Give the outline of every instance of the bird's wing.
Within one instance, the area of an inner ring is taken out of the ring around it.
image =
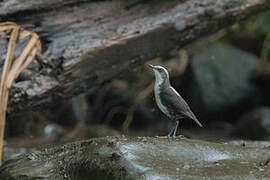
[[[160,91],[161,94],[160,95],[161,101],[163,105],[171,109],[172,112],[175,112],[175,115],[181,117],[193,119],[198,125],[202,127],[202,125],[198,120],[186,102],[181,96],[173,87],[169,86],[170,87],[162,87],[167,89],[165,89]]]

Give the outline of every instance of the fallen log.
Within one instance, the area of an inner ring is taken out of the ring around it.
[[[10,90],[9,109],[10,113],[28,109],[44,108],[51,103],[63,98],[69,98],[83,92],[93,92],[101,85],[111,80],[126,69],[131,70],[149,60],[155,57],[165,55],[170,49],[180,48],[205,35],[213,33],[222,28],[239,21],[253,14],[269,9],[270,5],[269,0],[188,0],[184,1],[174,0],[166,1],[154,0],[148,1],[131,6],[135,1],[117,0],[113,1],[59,0],[50,0],[46,1],[36,0],[23,0],[19,1],[0,1],[0,21],[13,21],[27,29],[38,33],[42,41],[44,53],[39,56],[40,67],[38,71],[33,71],[30,77],[18,80]]]

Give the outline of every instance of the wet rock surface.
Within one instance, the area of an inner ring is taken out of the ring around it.
[[[24,178],[33,179],[79,179],[117,179],[257,179],[270,178],[270,169],[268,163],[270,155],[270,150],[265,146],[265,141],[263,146],[243,146],[242,143],[238,144],[236,142],[223,144],[182,138],[170,139],[166,137],[124,137],[120,138],[112,137],[107,137],[75,142],[57,147],[34,151],[5,162],[0,169],[0,179],[20,179]]]

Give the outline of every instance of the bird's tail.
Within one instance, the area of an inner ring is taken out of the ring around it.
[[[192,119],[201,127],[203,127],[203,125],[201,124],[197,118],[194,118],[196,119]]]
[[[204,127],[203,126],[196,117],[191,110],[188,115],[188,117],[195,121],[200,127]]]

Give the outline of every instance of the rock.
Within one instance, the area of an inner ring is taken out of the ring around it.
[[[17,157],[30,151],[28,148],[20,147],[8,147],[4,146],[3,149],[3,161],[5,161],[9,159]]]
[[[235,127],[232,132],[232,135],[242,139],[261,140],[269,140],[270,138],[270,108],[268,107],[261,107],[253,110],[243,115],[243,117],[239,120],[235,126]]]
[[[76,140],[81,139],[87,139],[97,137],[115,136],[120,137],[120,132],[106,125],[98,124],[92,124],[88,125],[83,123],[79,123],[76,127],[63,138],[64,141]]]
[[[270,141],[255,141],[239,140],[232,140],[234,141],[230,141],[225,144],[235,145],[239,145],[245,147],[261,148],[269,148],[270,146]]]
[[[270,153],[269,149],[265,148],[244,147],[240,145],[220,144],[197,140],[177,138],[168,140],[168,137],[124,137],[120,138],[112,137],[107,137],[75,142],[60,146],[31,152],[13,159],[5,162],[0,168],[0,179],[4,180],[9,179],[55,179],[59,180],[64,179],[74,179],[78,180],[87,179],[166,179],[239,179],[266,179],[270,178],[270,171],[268,164]]]
[[[250,81],[251,76],[256,64],[256,57],[248,53],[225,44],[215,44],[192,55],[191,59],[190,70],[188,81],[184,86],[187,87],[185,95],[187,100],[190,104],[196,115],[209,119],[222,120],[233,119],[248,106],[247,102],[251,96],[256,92],[256,87]]]

